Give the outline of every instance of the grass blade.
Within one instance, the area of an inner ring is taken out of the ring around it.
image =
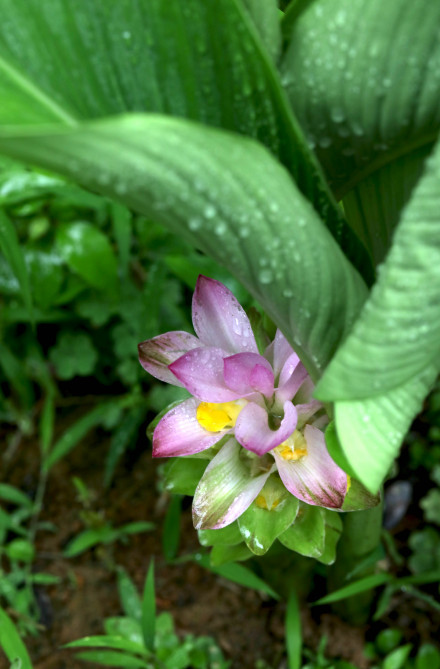
[[[313,603],[313,605],[320,605],[333,603],[358,594],[379,586],[388,583],[392,580],[392,576],[385,573],[381,573],[379,574],[373,574],[346,586],[334,592],[327,595]]]
[[[167,561],[171,561],[176,557],[178,550],[180,538],[180,529],[181,507],[182,497],[174,494],[171,498],[166,515],[163,527],[162,540],[162,547],[164,555]]]
[[[154,574],[154,560],[152,557],[149,567],[145,583],[142,601],[142,616],[141,623],[143,636],[146,648],[151,651],[154,649],[155,631],[156,603],[155,597]]]
[[[21,660],[21,669],[32,669],[32,662],[15,626],[5,612],[0,607],[0,645],[7,657],[11,662],[17,659]]]
[[[299,603],[295,592],[291,591],[287,602],[286,621],[285,625],[286,629],[286,643],[288,659],[288,669],[301,669],[301,665],[302,635]]]
[[[22,298],[28,313],[29,321],[34,324],[32,301],[29,278],[23,251],[20,245],[15,227],[2,209],[0,209],[0,248],[11,268],[19,284]]]

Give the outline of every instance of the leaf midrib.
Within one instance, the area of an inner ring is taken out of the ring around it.
[[[72,127],[76,125],[77,121],[68,111],[64,109],[54,101],[42,90],[36,86],[25,76],[2,57],[0,55],[0,70],[2,70],[8,78],[18,84],[20,88],[48,109],[64,123]]]

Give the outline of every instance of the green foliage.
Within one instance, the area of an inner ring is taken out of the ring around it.
[[[32,669],[32,663],[26,649],[14,624],[4,611],[0,607],[0,646],[6,654],[7,658],[11,661],[13,669]]]
[[[102,195],[94,195],[57,177],[2,160],[0,168],[0,417],[30,435],[40,419],[41,484],[35,505],[8,484],[0,484],[0,495],[9,507],[0,513],[1,556],[10,568],[10,579],[0,578],[1,594],[25,628],[32,616],[30,568],[34,557],[34,539],[28,525],[41,506],[46,476],[96,427],[114,431],[103,472],[105,485],[110,486],[123,453],[133,445],[145,415],[182,398],[181,390],[152,387],[137,362],[136,343],[166,330],[189,329],[186,287],[192,288],[199,270],[225,282],[248,307],[255,298],[291,341],[316,381],[334,421],[326,434],[330,453],[353,478],[343,511],[378,503],[377,493],[410,424],[439,371],[439,147],[428,158],[439,131],[439,4],[373,0],[331,0],[284,3],[282,18],[273,0],[168,1],[146,0],[117,2],[77,0],[73,11],[68,0],[4,0],[8,20],[0,30],[0,151],[18,159],[52,169]],[[330,565],[334,561],[342,524],[337,514],[297,503],[288,497],[269,510],[254,502],[239,521],[224,529],[200,531],[200,542],[213,550],[200,561],[220,574],[269,593],[271,588],[242,565],[229,564],[286,547]],[[161,638],[176,639],[168,618],[154,615],[153,574],[151,570],[142,601],[120,571],[119,580],[126,616],[106,624],[106,636],[86,641],[83,659],[125,666],[148,666]],[[378,611],[385,612],[394,591],[401,587],[435,607],[426,592],[415,589],[440,569],[439,531],[431,526],[411,534],[409,566],[415,576],[404,579],[381,573],[361,578],[365,555],[349,573],[358,579],[326,597],[332,603],[385,584]],[[383,635],[376,643],[373,656],[383,669],[436,667],[436,650],[423,646],[417,656],[411,647]],[[88,408],[53,444],[55,411],[82,381],[115,396]],[[211,454],[172,461],[165,468],[164,487],[173,492],[192,495]],[[440,449],[439,391],[429,413],[429,445],[417,437],[410,446],[412,467],[438,465]],[[75,538],[66,550],[70,555],[143,529],[134,523],[117,529],[102,519]],[[175,641],[160,660],[168,667],[209,666],[207,644]],[[164,550],[168,559],[176,558],[180,501],[175,497],[168,514]],[[433,488],[421,502],[426,521],[439,525],[439,490]],[[297,610],[289,600],[295,650],[289,650],[290,666],[299,668]],[[329,666],[322,649],[313,666]],[[377,279],[369,295],[366,286],[373,282],[372,264],[377,265]]]
[[[440,569],[440,533],[431,527],[427,527],[419,531],[412,533],[409,539],[409,545],[412,551],[412,555],[409,559],[409,566],[414,573],[422,573],[431,570]]]
[[[101,521],[100,526],[84,530],[71,540],[64,551],[65,557],[74,557],[93,547],[103,544],[111,544],[119,540],[125,543],[130,535],[152,530],[154,526],[151,522],[141,521],[124,525],[118,528],[114,528],[111,523],[105,521]]]
[[[141,600],[132,581],[124,569],[119,569],[118,574],[119,592],[125,615],[117,618],[107,618],[104,622],[105,635],[99,636],[91,636],[66,644],[67,648],[86,648],[97,649],[78,653],[77,657],[86,661],[127,668],[132,667],[151,669],[165,668],[170,669],[227,669],[229,663],[224,660],[221,650],[210,637],[195,637],[187,634],[182,640],[176,635],[172,618],[169,613],[162,613],[156,616],[153,563],[151,561]]]
[[[68,332],[63,332],[58,339],[56,345],[50,350],[49,357],[55,368],[58,378],[65,380],[74,378],[76,376],[90,376],[94,370],[98,356],[90,337],[84,333],[76,334]]]
[[[134,4],[127,0],[117,6],[81,1],[73,14],[63,1],[53,13],[50,2],[42,11],[36,2],[8,2],[9,28],[0,34],[0,88],[8,102],[1,111],[1,150],[8,155],[49,167],[146,215],[152,228],[159,221],[219,262],[240,280],[288,336],[316,380],[334,358],[319,388],[322,397],[336,402],[336,430],[347,462],[370,491],[376,493],[411,422],[438,371],[436,295],[438,291],[438,208],[437,203],[438,151],[425,163],[438,132],[438,7],[426,0],[408,10],[406,0],[372,1],[366,13],[363,0],[342,0],[336,14],[331,0],[290,4],[280,26],[276,3],[226,0],[211,5],[195,0],[185,3],[185,12],[175,0],[164,11],[159,0]],[[112,205],[110,230],[117,248],[84,215],[59,223],[57,253],[75,273],[64,295],[77,297],[83,283],[115,298],[116,275],[127,278],[131,252],[130,231],[138,227],[125,208]],[[350,261],[371,284],[371,266],[360,239],[376,264],[391,250],[357,324],[367,291]],[[136,383],[136,368],[121,346],[113,345],[118,361],[116,372],[126,385]],[[137,334],[136,319],[124,317],[113,325],[114,341],[132,344]],[[27,182],[33,192],[57,191],[59,184],[50,178]],[[46,236],[42,215],[33,217],[32,240]],[[93,319],[104,322],[115,309],[99,308]],[[161,292],[150,294],[153,325]],[[63,72],[70,66],[76,74],[67,88]],[[332,197],[342,198],[347,221]],[[389,58],[389,38],[393,32],[395,45]],[[419,325],[420,304],[423,308],[423,329]],[[325,177],[311,148],[316,149]],[[96,39],[86,39],[92,26]],[[412,25],[420,26],[413,40]]]
[[[48,585],[58,582],[57,577],[41,572],[32,573],[32,569],[36,555],[34,540],[34,527],[38,528],[38,499],[34,502],[20,490],[4,482],[0,486],[0,497],[7,505],[5,509],[0,508],[0,597],[2,601],[17,619],[18,633],[23,635],[28,633],[36,634],[38,630],[38,610],[33,585]],[[5,642],[0,633],[0,646]],[[4,621],[5,628],[9,629],[8,622]],[[11,642],[14,637],[11,631]]]

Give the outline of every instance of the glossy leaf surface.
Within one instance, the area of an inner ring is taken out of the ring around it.
[[[412,3],[402,0],[395,0],[385,3],[380,0],[339,0],[336,7],[332,0],[320,1],[293,4],[285,19],[285,36],[289,42],[282,66],[282,79],[293,108],[320,160],[338,199],[351,191],[347,203],[348,218],[369,247],[376,262],[383,258],[400,211],[420,174],[420,169],[429,147],[435,140],[440,124],[439,94],[440,90],[440,4],[428,0]]]
[[[250,140],[180,120],[156,116],[135,115],[84,125],[77,129],[54,132],[4,136],[0,141],[0,149],[18,158],[34,161],[61,172],[97,191],[120,199],[133,209],[152,217],[200,248],[231,271],[263,306],[269,315],[288,336],[313,376],[317,377],[354,321],[366,294],[364,285],[312,208],[297,189],[287,173],[261,146]]]

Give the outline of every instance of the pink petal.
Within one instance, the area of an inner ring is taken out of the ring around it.
[[[307,425],[305,429],[304,434],[307,444],[307,455],[296,461],[283,459],[275,450],[273,453],[281,479],[289,492],[299,499],[311,505],[320,506],[331,509],[338,509],[342,507],[347,490],[347,475],[334,462],[328,454],[323,433],[315,427]]]
[[[245,448],[261,456],[274,448],[290,437],[295,429],[297,421],[297,413],[293,404],[289,401],[284,404],[284,416],[277,430],[273,430],[269,427],[267,411],[253,402],[246,405],[239,414],[235,427],[235,436],[238,442]]]
[[[190,455],[203,451],[217,442],[226,434],[227,430],[215,433],[209,432],[198,423],[196,416],[196,412],[199,402],[193,397],[172,408],[159,422],[155,429],[153,436],[153,457],[168,457]]]
[[[302,427],[305,423],[309,422],[313,415],[323,408],[322,403],[317,400],[312,399],[310,402],[303,404],[295,404],[298,414],[298,429]],[[325,416],[326,421],[328,422],[328,418],[329,417]]]
[[[222,348],[230,353],[249,351],[257,353],[258,350],[249,320],[245,312],[230,290],[220,282],[203,276],[199,276],[194,292],[192,304],[192,313],[194,329],[199,338],[206,346]]]
[[[240,447],[234,439],[229,439],[207,467],[196,489],[193,504],[193,521],[196,529],[219,529],[232,523],[245,511],[259,494],[273,469],[256,476],[251,475],[249,463],[246,459],[240,458]]]
[[[241,394],[226,387],[223,371],[224,366],[223,361],[227,355],[222,349],[210,347],[193,349],[171,364],[169,368],[185,388],[193,395],[203,401],[217,403],[230,401],[241,398]]]
[[[286,362],[280,375],[280,381],[277,393],[281,399],[285,400],[289,399],[293,399],[304,382],[309,376],[306,369],[296,354],[292,354]]]
[[[265,352],[265,357],[271,362],[276,380],[278,379],[282,369],[289,357],[294,353],[292,347],[279,329],[277,329],[274,340],[271,343],[267,348]]]
[[[269,362],[259,354],[255,353],[240,353],[224,359],[224,378],[226,386],[239,393],[241,397],[253,392],[257,391],[269,397],[273,394],[274,388],[274,377],[272,369]]]
[[[168,368],[169,365],[190,350],[200,346],[199,340],[194,336],[188,333],[181,331],[172,331],[145,341],[138,345],[139,361],[143,368],[157,379],[178,386],[182,385],[176,378]]]

